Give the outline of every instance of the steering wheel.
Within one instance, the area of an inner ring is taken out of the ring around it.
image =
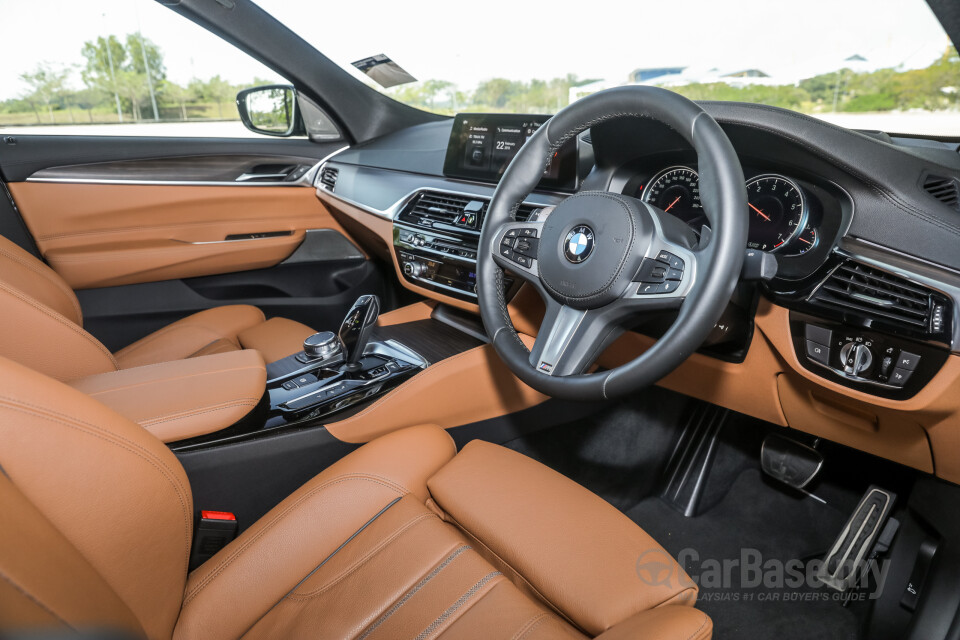
[[[504,173],[490,204],[481,236],[478,258],[478,299],[486,331],[496,351],[512,371],[529,386],[548,395],[580,400],[610,399],[650,385],[676,368],[701,345],[727,306],[740,274],[747,240],[747,199],[743,173],[734,149],[717,122],[691,100],[657,87],[634,86],[610,89],[585,97],[557,113],[526,142]],[[520,204],[538,184],[555,152],[570,138],[605,121],[628,117],[654,118],[675,130],[697,151],[700,199],[711,230],[700,239],[678,219],[636,198],[604,191],[581,191],[525,223],[514,218]],[[654,345],[632,361],[610,370],[587,372],[606,347],[645,312],[680,309],[675,322]],[[519,338],[506,308],[504,269],[534,286],[546,303],[546,313],[531,351]]]

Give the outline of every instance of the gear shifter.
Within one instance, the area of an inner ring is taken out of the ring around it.
[[[374,294],[360,296],[348,312],[339,329],[338,335],[344,347],[345,362],[343,370],[352,372],[360,369],[360,360],[379,315],[380,307],[379,298]]]

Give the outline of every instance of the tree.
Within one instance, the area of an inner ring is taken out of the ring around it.
[[[48,63],[40,63],[34,71],[22,73],[19,77],[30,87],[31,91],[24,99],[42,103],[47,109],[51,123],[54,123],[53,105],[56,100],[60,99],[66,90],[66,83],[71,71],[69,67],[56,68]]]
[[[195,80],[191,81],[190,85],[202,99],[214,101],[217,104],[219,117],[223,119],[223,103],[228,102],[233,103],[237,92],[235,88],[231,85],[218,74],[206,82]]]
[[[183,87],[169,80],[164,80],[160,86],[159,92],[161,97],[178,105],[180,110],[182,120],[188,120],[186,107],[187,103],[194,101],[197,97],[194,91],[189,87]]]
[[[120,40],[114,35],[100,36],[94,41],[88,41],[84,43],[81,53],[86,59],[86,66],[81,75],[84,82],[88,88],[97,90],[114,96],[118,119],[122,122],[122,113],[117,75],[123,68],[127,61],[127,52]]]

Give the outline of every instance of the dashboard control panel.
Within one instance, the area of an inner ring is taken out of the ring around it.
[[[851,388],[891,399],[906,399],[913,396],[929,382],[947,359],[947,351],[938,347],[870,330],[845,325],[798,313],[791,313],[791,331],[798,360],[806,369]]]

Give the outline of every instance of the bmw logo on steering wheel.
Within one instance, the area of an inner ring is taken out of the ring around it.
[[[566,259],[570,262],[576,264],[581,263],[587,259],[593,250],[595,242],[594,233],[592,229],[585,225],[578,225],[571,230],[566,236],[563,248]]]

